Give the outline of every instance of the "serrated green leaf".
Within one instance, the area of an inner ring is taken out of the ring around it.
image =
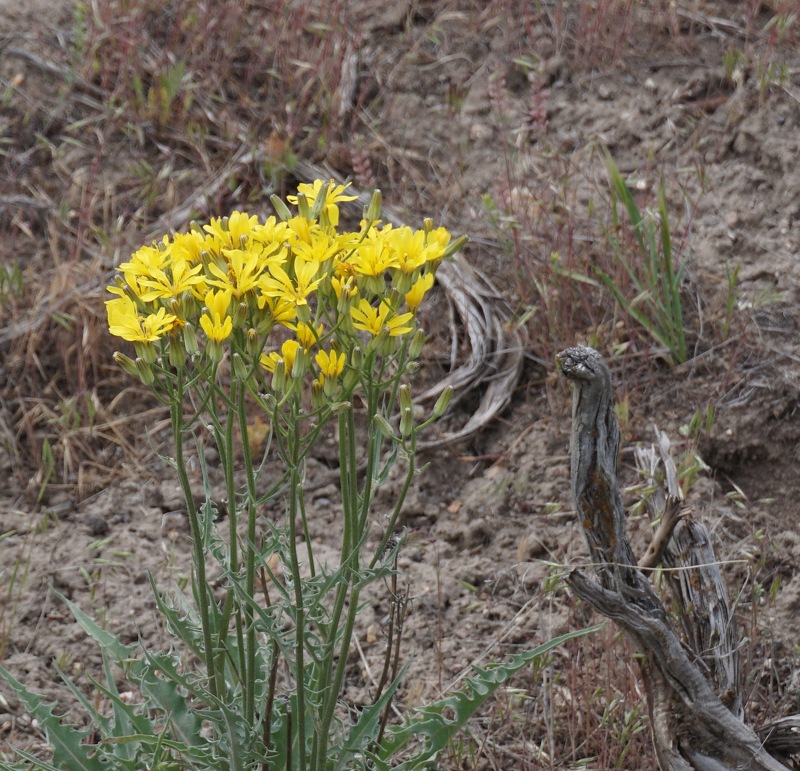
[[[412,738],[422,736],[426,738],[424,746],[410,758],[398,765],[393,766],[393,771],[423,771],[439,754],[494,692],[520,670],[541,658],[549,651],[569,640],[597,631],[603,624],[561,635],[531,650],[516,654],[504,662],[492,664],[485,668],[475,668],[475,675],[467,679],[465,688],[419,710],[401,726],[389,730],[378,755],[383,760],[390,759],[404,748]],[[455,715],[454,720],[444,716],[445,710],[452,710]]]
[[[352,727],[343,748],[342,753],[336,765],[336,771],[345,771],[349,768],[347,764],[352,763],[355,752],[363,756],[370,743],[376,739],[383,711],[393,696],[406,673],[410,662],[408,662],[387,689],[375,703],[362,711],[356,723]]]
[[[64,723],[53,712],[54,703],[45,704],[40,696],[31,692],[4,668],[0,666],[0,675],[10,686],[28,713],[38,721],[46,733],[47,740],[54,750],[53,761],[56,767],[68,768],[72,771],[102,771],[104,767],[96,753],[96,746],[83,743],[92,731],[87,730],[83,731]]]

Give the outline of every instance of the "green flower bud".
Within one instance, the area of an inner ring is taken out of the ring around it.
[[[399,399],[401,408],[403,411],[408,410],[413,410],[413,405],[410,386],[407,384],[402,384],[399,388]]]
[[[153,384],[155,377],[150,363],[147,362],[139,356],[135,362],[138,375],[144,385],[149,387]]]
[[[321,382],[315,379],[312,383],[311,392],[311,401],[313,409],[320,409],[325,406],[326,402],[325,386],[327,385],[327,381]]]
[[[300,216],[308,220],[316,219],[312,215],[311,209],[309,206],[307,197],[302,193],[298,193],[297,197],[298,201],[298,209]],[[320,194],[316,199],[317,201],[324,200],[325,196]]]
[[[176,369],[180,369],[184,366],[186,358],[186,354],[185,350],[178,340],[178,336],[174,334],[168,345],[168,353],[170,364]]]
[[[358,383],[361,372],[357,369],[353,368],[346,370],[343,379],[341,379],[342,390],[347,394],[351,393]]]
[[[253,328],[248,328],[245,333],[246,339],[245,345],[247,354],[255,360],[260,354],[262,347],[261,340],[258,331]]]
[[[408,352],[410,359],[415,359],[419,357],[426,341],[425,333],[419,328],[415,333],[409,346]]]
[[[450,243],[446,248],[441,259],[446,259],[462,249],[469,239],[466,235],[462,235]]]
[[[198,352],[199,347],[195,329],[192,325],[187,323],[184,326],[182,331],[184,347],[187,353],[192,356]]]
[[[136,363],[128,356],[120,352],[115,352],[113,355],[114,360],[119,364],[126,373],[132,376],[139,377],[139,372]]]
[[[234,376],[241,381],[245,381],[249,375],[247,366],[240,354],[237,352],[232,355],[232,365]]]
[[[407,438],[413,431],[413,408],[403,408],[400,419],[400,433],[403,438]]]
[[[224,355],[224,351],[222,345],[219,341],[209,340],[206,345],[205,352],[206,356],[215,364],[218,364],[222,359]]]
[[[272,388],[275,393],[283,394],[286,387],[286,375],[284,362],[281,360],[276,363],[273,373],[272,380]]]
[[[447,385],[444,389],[437,400],[433,408],[432,414],[434,418],[438,418],[442,416],[449,406],[452,400],[454,391],[451,385]]]
[[[394,440],[397,438],[391,426],[384,416],[375,413],[373,420],[377,428],[381,435],[388,439]]]
[[[370,202],[366,212],[365,219],[369,222],[376,222],[380,217],[382,205],[382,195],[380,189],[376,188],[373,192]]]
[[[144,360],[148,364],[154,364],[157,358],[158,353],[152,342],[135,342],[134,346],[138,357]]]
[[[418,361],[412,361],[408,361],[405,365],[404,370],[407,374],[415,374],[420,370],[420,365]]]
[[[273,194],[269,197],[279,218],[284,222],[292,218],[292,214],[284,202],[278,196]]]

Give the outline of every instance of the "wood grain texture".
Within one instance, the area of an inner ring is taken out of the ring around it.
[[[687,578],[672,581],[677,601],[684,604],[683,624],[687,640],[683,642],[670,623],[665,607],[645,574],[638,567],[626,533],[624,513],[616,473],[620,434],[613,408],[611,374],[602,356],[592,349],[580,345],[558,354],[559,367],[572,386],[571,482],[577,517],[588,543],[597,581],[581,570],[574,570],[567,581],[576,594],[601,614],[617,622],[644,655],[641,665],[657,758],[662,771],[722,771],[726,769],[785,771],[788,767],[767,752],[755,731],[742,722],[735,658],[730,655],[736,645],[724,649],[718,674],[708,677],[714,671],[702,657],[734,641],[730,610],[719,571],[702,573],[702,566],[716,564],[707,531],[684,521],[677,524],[669,541],[654,548]],[[730,688],[727,705],[716,690]]]

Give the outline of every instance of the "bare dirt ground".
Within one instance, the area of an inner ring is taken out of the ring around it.
[[[169,451],[168,415],[145,391],[120,377],[110,356],[115,346],[104,331],[103,287],[113,266],[160,231],[237,208],[268,214],[268,193],[290,191],[292,157],[318,162],[364,189],[374,185],[416,225],[424,215],[471,239],[466,258],[492,279],[525,341],[527,361],[508,410],[467,441],[435,450],[402,518],[409,537],[399,567],[411,600],[405,651],[413,661],[397,705],[406,710],[454,687],[473,661],[488,660],[584,625],[591,617],[562,590],[544,591],[562,566],[578,565],[588,552],[571,513],[568,448],[569,401],[552,363],[558,349],[582,340],[604,351],[615,373],[623,434],[622,478],[634,484],[631,447],[653,438],[653,423],[673,436],[676,452],[706,463],[686,494],[712,526],[746,640],[744,660],[751,723],[799,710],[800,535],[797,526],[800,377],[797,304],[800,285],[800,67],[795,3],[710,0],[689,3],[360,0],[352,4],[249,3],[226,15],[211,3],[189,2],[194,14],[153,3],[4,5],[0,29],[0,321],[0,576],[0,662],[33,689],[69,708],[55,665],[84,680],[99,668],[99,655],[49,590],[58,589],[128,641],[163,641],[146,572],[165,587],[185,579],[189,565],[187,531],[176,481],[155,453]],[[440,764],[441,769],[654,768],[641,689],[630,653],[607,628],[556,653],[544,671],[519,679],[496,699]],[[604,149],[609,150],[645,209],[664,181],[677,253],[687,268],[682,297],[691,358],[672,368],[648,334],[597,286],[574,278],[611,264],[604,232],[610,208]],[[390,598],[378,596],[364,617],[349,676],[350,698],[366,700],[382,655],[381,628]],[[325,446],[309,469],[315,541],[336,527],[337,487],[328,481]],[[43,752],[43,736],[11,696],[0,689],[0,742]],[[446,336],[448,310],[441,297],[425,310],[431,333]],[[449,425],[463,424],[480,395],[462,399]],[[260,149],[262,162],[230,164],[242,146]],[[447,370],[445,354],[431,357],[422,380]],[[714,418],[696,432],[684,429],[710,409]],[[645,524],[632,516],[631,528],[645,544]],[[391,481],[380,494],[387,505],[393,498]]]

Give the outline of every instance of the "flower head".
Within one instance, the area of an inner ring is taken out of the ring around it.
[[[413,326],[406,325],[413,320],[413,313],[395,314],[386,302],[382,300],[377,308],[372,307],[366,299],[361,299],[358,305],[351,308],[351,315],[355,328],[366,331],[375,338],[385,329],[390,337],[394,337],[406,334],[413,330]]]
[[[345,352],[337,353],[334,348],[327,352],[321,349],[316,354],[315,359],[321,375],[325,380],[336,380],[340,376],[344,369],[346,359]]]
[[[409,291],[405,293],[405,299],[408,309],[411,313],[415,313],[427,291],[432,287],[434,281],[434,277],[433,273],[427,273],[418,278]]]
[[[154,342],[170,331],[180,322],[175,315],[167,313],[165,308],[161,308],[155,313],[144,316],[140,315],[133,300],[125,296],[106,301],[109,330],[111,334],[132,342]]]
[[[205,300],[207,311],[200,318],[199,323],[209,340],[219,343],[228,338],[232,332],[233,324],[232,318],[227,313],[231,302],[232,294],[230,290],[209,290],[206,295]]]

